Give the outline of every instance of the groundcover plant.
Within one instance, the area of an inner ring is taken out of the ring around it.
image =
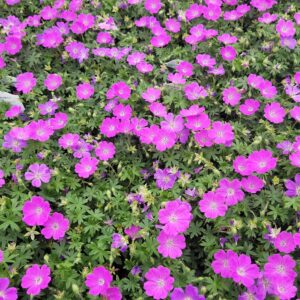
[[[295,299],[300,296],[298,272],[300,268],[300,126],[300,2],[296,0],[205,0],[201,1],[153,0],[0,0],[0,285],[0,300],[27,299],[135,299],[162,299],[183,300],[224,299],[228,300]]]

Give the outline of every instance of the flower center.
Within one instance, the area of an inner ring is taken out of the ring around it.
[[[102,286],[103,286],[105,282],[104,279],[99,279],[98,282],[99,285]]]
[[[175,223],[177,220],[177,216],[175,214],[171,214],[168,219],[169,222],[171,223]]]
[[[276,267],[276,271],[280,274],[285,274],[285,267],[281,264]]]
[[[246,275],[245,269],[241,267],[236,269],[238,270],[236,271],[238,275],[243,277],[244,276]]]
[[[58,230],[59,228],[59,224],[55,222],[55,223],[52,224],[52,229],[54,230]]]
[[[165,285],[165,281],[163,279],[159,279],[157,282],[158,287],[163,288]]]
[[[234,189],[230,188],[228,188],[227,191],[227,196],[233,196],[235,193]]]
[[[41,276],[37,276],[39,277],[35,277],[35,283],[36,285],[40,285],[42,283],[43,279]]]

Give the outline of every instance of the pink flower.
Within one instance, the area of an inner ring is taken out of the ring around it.
[[[110,286],[111,282],[112,282],[113,278],[109,271],[105,268],[102,266],[93,269],[92,273],[88,274],[85,281],[85,285],[89,288],[89,294],[95,296],[101,295],[105,295]]]
[[[21,0],[5,0],[6,4],[10,6],[20,3]]]
[[[223,59],[227,61],[232,61],[236,58],[237,54],[237,53],[234,47],[230,46],[226,46],[221,48],[220,53]]]
[[[23,213],[23,217],[22,219],[27,225],[32,226],[36,226],[36,225],[40,226],[45,224],[45,223],[48,219],[50,215],[51,208],[49,202],[44,200],[44,198],[39,196],[32,196],[30,200],[25,202],[22,209]]]
[[[86,157],[81,158],[79,164],[78,162],[75,166],[75,171],[78,175],[79,177],[83,178],[87,178],[94,174],[97,169],[98,161],[97,159],[89,156],[84,156]]]
[[[148,145],[153,143],[155,137],[159,134],[160,130],[159,126],[155,125],[151,125],[148,129],[148,127],[143,128],[140,132],[139,137],[141,142]]]
[[[105,118],[100,126],[100,132],[107,137],[113,137],[117,135],[120,131],[120,122],[118,118]]]
[[[264,80],[260,82],[259,87],[258,87],[260,91],[262,96],[267,99],[273,99],[277,94],[277,90],[275,86],[273,86],[271,82],[266,80]]]
[[[0,171],[0,189],[5,183],[4,175],[5,175],[3,170],[1,168]]]
[[[47,239],[49,239],[53,238],[54,240],[58,240],[62,239],[65,235],[66,231],[68,231],[69,227],[70,224],[68,219],[64,217],[61,213],[54,212],[52,216],[50,216],[44,225],[44,227],[41,231],[42,235]]]
[[[231,35],[227,33],[221,35],[216,39],[221,42],[225,44],[225,45],[232,44],[236,43],[238,41],[237,37]]]
[[[50,91],[53,91],[57,89],[61,86],[62,82],[62,77],[60,75],[56,74],[48,74],[48,75],[44,82],[45,87]]]
[[[17,91],[22,92],[25,94],[27,94],[31,92],[32,90],[36,85],[36,78],[35,78],[33,73],[29,72],[24,73],[20,74],[16,77],[16,84],[15,84]]]
[[[211,265],[213,269],[216,274],[220,274],[223,278],[230,278],[232,277],[233,269],[233,260],[237,259],[238,255],[235,252],[231,250],[226,251],[222,250],[218,250],[214,255],[214,260]]]
[[[70,42],[65,48],[65,49],[69,54],[71,58],[76,59],[77,59],[79,63],[81,63],[88,58],[89,49],[85,47],[85,46],[83,43],[74,41],[75,42]]]
[[[111,287],[107,289],[104,295],[105,299],[114,300],[120,300],[122,299],[122,295],[120,289],[117,287]]]
[[[45,6],[40,12],[40,16],[45,20],[51,20],[56,18],[57,16],[57,10],[55,9],[50,6]]]
[[[155,299],[166,299],[168,295],[168,294],[173,288],[174,279],[170,274],[170,270],[167,268],[160,265],[158,267],[154,268],[150,268],[146,274],[145,273],[145,277],[147,280],[144,284],[144,289],[147,296],[151,296]]]
[[[241,106],[240,104],[240,109],[239,107],[241,113],[248,116],[251,115],[255,114],[257,110],[258,110],[260,106],[260,102],[254,99],[246,99],[244,103]]]
[[[208,54],[198,54],[196,57],[197,64],[198,64],[203,67],[206,67],[211,68],[216,64],[216,60],[213,58]]]
[[[144,74],[149,73],[153,71],[153,67],[152,65],[148,63],[143,61],[143,62],[138,63],[136,66],[137,70],[142,73]]]
[[[172,132],[177,133],[182,131],[184,127],[184,121],[182,117],[180,115],[176,116],[175,116],[171,113],[170,113],[165,116],[164,117],[164,122],[163,120],[160,124],[162,129],[168,131]]]
[[[37,39],[37,45],[42,45],[43,47],[51,49],[56,48],[64,42],[61,32],[55,27],[54,27],[46,29],[43,33],[39,34],[38,33],[36,37]]]
[[[258,21],[262,23],[269,24],[275,21],[276,21],[276,20],[278,16],[277,14],[264,13],[261,17],[258,18]]]
[[[161,9],[162,5],[163,4],[159,1],[161,0],[145,0],[144,6],[145,8],[149,13],[154,14],[159,13],[157,12]]]
[[[40,294],[41,290],[45,289],[48,287],[50,280],[51,282],[50,272],[51,272],[50,268],[46,265],[45,264],[41,266],[34,264],[33,266],[27,269],[25,274],[22,278],[21,284],[22,288],[28,289],[27,290],[26,294],[34,296]]]
[[[25,178],[27,181],[31,181],[32,186],[36,187],[40,187],[42,184],[43,183],[47,183],[50,181],[51,177],[50,169],[46,166],[48,165],[35,163],[31,165],[30,165],[27,171],[26,173],[25,171]]]
[[[235,172],[243,176],[247,176],[251,174],[253,172],[252,167],[249,160],[246,157],[242,156],[237,156],[233,162],[233,167]]]
[[[220,216],[224,216],[225,215],[227,210],[227,206],[225,203],[226,199],[222,196],[213,192],[208,192],[204,194],[203,193],[202,199],[198,202],[200,211],[204,213],[206,218],[214,219]]]
[[[273,102],[271,103],[266,105],[265,109],[264,110],[264,117],[271,122],[276,124],[283,123],[286,112],[285,114],[285,109],[277,102]]]
[[[293,22],[289,20],[287,21],[283,20],[285,19],[280,19],[277,24],[276,26],[276,30],[281,37],[292,37],[295,35],[296,31],[294,27],[294,26]]]
[[[157,36],[153,36],[150,41],[151,45],[157,48],[160,48],[166,46],[171,41],[171,37],[169,35],[165,34]]]
[[[234,139],[234,133],[232,129],[232,126],[228,123],[223,123],[219,121],[216,122],[213,122],[211,130],[209,130],[208,134],[210,139],[211,138],[215,144],[225,144],[223,145],[231,144]]]
[[[109,89],[106,94],[107,99],[119,98],[124,100],[128,100],[129,99],[131,95],[131,91],[130,86],[128,86],[125,82],[119,81],[121,82],[114,83]]]
[[[231,86],[231,87],[224,89],[222,94],[223,96],[223,101],[231,106],[235,106],[236,105],[240,102],[241,96],[241,95],[236,87]]]
[[[248,160],[250,164],[250,168],[251,168],[253,172],[255,172],[259,174],[263,174],[268,172],[276,167],[277,162],[277,158],[272,157],[272,152],[268,150],[263,149],[261,150],[252,152],[249,156]]]
[[[162,152],[173,147],[175,145],[177,138],[176,134],[172,132],[161,129],[157,132],[157,134],[154,138],[153,142],[155,146],[158,151]]]
[[[90,83],[86,82],[85,83],[79,84],[76,88],[76,97],[81,100],[86,100],[92,97],[94,93],[94,88]]]
[[[132,113],[132,109],[130,105],[125,105],[121,103],[117,105],[113,108],[113,115],[118,118],[121,119],[130,119]]]
[[[294,234],[285,231],[281,231],[276,237],[274,241],[274,246],[278,251],[286,253],[290,253],[294,251],[296,246],[294,242],[293,235]]]
[[[167,234],[172,235],[176,235],[184,232],[188,229],[191,221],[193,217],[191,211],[191,207],[189,203],[178,200],[173,200],[175,201],[170,201],[166,202],[165,208],[159,210],[158,215],[159,222],[164,225],[162,230]]]
[[[216,190],[216,194],[221,196],[225,200],[225,204],[229,206],[234,205],[243,200],[245,196],[242,190],[241,189],[241,184],[239,180],[235,179],[231,181],[226,178],[222,178],[219,183],[220,187]]]
[[[264,11],[269,9],[273,7],[277,2],[276,0],[251,0],[250,4],[257,9],[259,10],[257,11]]]
[[[203,10],[203,17],[207,20],[213,21],[217,21],[220,17],[222,13],[221,7],[217,5],[211,5],[211,4],[206,7],[204,5]]]
[[[300,151],[297,151],[289,155],[289,158],[291,165],[296,167],[300,168]]]
[[[193,82],[191,83],[186,85],[184,89],[184,91],[185,95],[188,100],[193,101],[201,98],[205,98],[208,95],[204,87],[200,86],[197,82]]]
[[[191,116],[186,118],[187,120],[186,124],[184,125],[188,128],[194,131],[198,131],[199,130],[208,128],[210,125],[210,120],[208,115],[204,113],[202,113],[196,116]]]
[[[300,106],[294,106],[296,107],[292,107],[294,108],[290,110],[290,116],[295,120],[299,122],[300,122]]]
[[[173,259],[175,259],[181,256],[182,255],[182,251],[186,246],[185,241],[185,237],[182,235],[171,235],[167,234],[163,231],[161,231],[157,238],[158,243],[159,241],[158,252],[164,257],[169,257]]]
[[[294,79],[296,83],[300,85],[300,71],[298,72],[296,72],[294,76]]]
[[[190,63],[186,61],[183,61],[179,63],[176,67],[176,71],[180,74],[186,77],[189,77],[193,75],[193,65]]]
[[[10,55],[14,55],[18,53],[19,53],[22,48],[22,44],[21,39],[15,36],[7,36],[5,40],[4,48],[6,52]]]
[[[54,118],[49,119],[49,124],[51,129],[56,130],[61,129],[65,127],[68,121],[68,115],[64,113],[60,112],[56,113],[55,112]]]
[[[41,115],[54,115],[56,110],[58,109],[58,107],[57,103],[50,100],[45,103],[42,103],[38,105],[38,108]],[[51,126],[47,125],[45,125],[45,129],[47,126],[51,131]]]
[[[30,134],[30,138],[37,141],[44,142],[50,139],[51,135],[55,132],[54,131],[50,126],[48,122],[43,120],[39,120],[37,121],[33,121],[28,125],[27,126]]]
[[[105,161],[106,161],[113,158],[115,154],[115,147],[113,143],[104,141],[101,141],[98,145],[96,149],[95,148],[95,153],[97,157],[99,157],[100,160]]]
[[[196,3],[194,3],[189,6],[190,7],[186,10],[185,15],[185,16],[188,21],[190,21],[201,16],[203,13],[203,6]]]
[[[244,286],[249,287],[253,285],[254,284],[254,280],[258,278],[260,274],[259,269],[257,265],[251,263],[251,259],[248,255],[241,254],[240,256],[236,257],[232,260],[232,266],[233,270],[232,275],[232,279],[237,283],[242,283]]]
[[[96,38],[97,43],[102,44],[109,44],[113,42],[113,39],[109,32],[99,32],[97,36],[97,40]]]
[[[255,176],[251,175],[246,178],[243,178],[241,181],[242,188],[246,191],[250,193],[256,193],[261,190],[264,186],[264,184],[263,180]]]
[[[7,278],[0,278],[0,291],[1,299],[6,300],[17,300],[18,298],[17,289],[13,287],[10,287],[9,289],[9,279]],[[7,0],[6,0],[7,2],[9,1]]]
[[[159,117],[163,117],[167,114],[167,110],[166,108],[163,104],[155,102],[153,102],[150,106],[149,104],[149,109],[153,114],[154,115]]]
[[[154,102],[160,98],[161,97],[161,93],[160,89],[151,87],[146,90],[146,91],[142,93],[142,98],[146,101],[150,103]]]
[[[281,280],[277,279],[272,282],[272,292],[280,298],[278,299],[287,300],[292,299],[295,297],[297,292],[297,289],[294,285],[293,287],[293,283],[285,280]]]
[[[129,55],[128,54],[127,60],[128,64],[134,66],[136,66],[138,63],[143,62],[146,57],[146,54],[145,54],[141,52],[134,52]]]
[[[181,25],[180,22],[173,18],[169,18],[171,19],[167,19],[165,23],[166,29],[171,32],[176,33],[180,32]]]
[[[208,130],[201,130],[194,134],[194,136],[195,140],[200,147],[211,147],[213,145],[213,141],[210,138],[208,134]]]
[[[18,116],[22,113],[22,107],[17,105],[14,105],[10,107],[10,109],[5,112],[5,117],[10,118],[10,119],[14,118]]]
[[[285,280],[290,282],[294,280],[296,278],[297,274],[294,270],[296,263],[294,259],[289,255],[286,255],[282,256],[279,254],[275,254],[268,257],[268,262],[265,264],[264,269],[264,276],[272,281],[278,279],[280,279]]]

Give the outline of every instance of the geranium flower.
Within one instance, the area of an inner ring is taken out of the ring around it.
[[[0,278],[0,294],[2,299],[5,300],[17,300],[18,298],[17,289],[14,287],[9,287],[9,283],[10,283],[8,278]],[[7,1],[9,0],[5,0]]]
[[[159,244],[158,248],[158,252],[164,257],[169,257],[173,259],[180,257],[182,255],[182,251],[186,246],[185,241],[185,237],[182,235],[173,235],[167,234],[163,231],[161,231],[157,238],[157,240]]]
[[[36,78],[35,78],[33,73],[29,72],[24,73],[20,74],[16,77],[16,84],[15,84],[17,91],[22,92],[25,94],[27,94],[31,92],[32,90],[36,85]]]
[[[61,213],[54,212],[53,215],[48,218],[44,225],[44,227],[41,231],[42,235],[47,239],[49,239],[53,238],[54,240],[58,240],[62,239],[65,235],[66,231],[68,231],[70,223],[68,219],[64,217]]]
[[[27,171],[26,173],[25,171],[25,178],[27,181],[31,181],[32,186],[36,187],[40,187],[42,184],[43,183],[47,183],[49,182],[51,178],[51,174],[50,170],[47,165],[43,164],[33,163],[35,164],[30,165]]]
[[[212,192],[208,192],[204,194],[203,194],[201,199],[198,204],[199,206],[200,211],[204,213],[206,218],[214,219],[220,216],[224,216],[225,215],[227,210],[227,206],[225,203],[226,201],[224,197],[219,194]]]
[[[171,274],[169,269],[165,267],[160,265],[161,266],[150,268],[148,271],[145,275],[146,281],[144,284],[144,289],[147,296],[151,296],[155,299],[166,299],[168,295],[168,294],[173,288],[174,278],[169,274]]]
[[[175,288],[171,294],[170,297],[171,300],[182,300],[186,299],[197,300],[205,300],[205,297],[201,295],[199,295],[198,288],[190,284],[185,287],[185,291],[181,288]]]
[[[22,288],[23,288],[27,289],[26,294],[34,296],[40,294],[41,290],[46,289],[48,286],[51,280],[50,274],[51,272],[50,268],[46,265],[45,264],[41,266],[34,264],[33,266],[27,269],[25,274],[22,278],[21,284]]]

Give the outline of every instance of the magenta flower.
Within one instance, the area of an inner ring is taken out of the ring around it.
[[[281,123],[285,120],[284,119],[286,113],[284,108],[277,102],[273,102],[271,103],[266,105],[264,111],[264,117],[271,122],[277,124]]]
[[[76,59],[77,59],[79,63],[81,63],[88,58],[89,53],[89,49],[85,47],[85,46],[83,43],[74,41],[75,42],[70,42],[65,48],[65,49],[69,54],[71,58]]]
[[[122,295],[120,289],[117,287],[111,287],[107,289],[104,295],[105,299],[114,300],[120,300],[122,299]]]
[[[208,134],[208,130],[201,130],[196,133],[195,133],[194,137],[197,144],[201,147],[211,147],[213,145],[213,141],[212,140],[209,136]]]
[[[67,133],[63,135],[59,138],[58,143],[61,148],[66,149],[74,147],[79,142],[80,136],[77,134]]]
[[[57,130],[61,129],[65,127],[68,121],[68,115],[64,113],[60,112],[56,113],[55,112],[54,118],[49,119],[50,128],[54,129],[52,130]]]
[[[186,121],[185,127],[194,131],[198,131],[202,129],[207,129],[210,125],[211,122],[209,116],[205,113],[200,113],[200,114],[196,116],[192,116],[186,117],[187,123]]]
[[[293,234],[285,231],[283,231],[279,233],[274,240],[274,246],[278,251],[286,253],[290,253],[294,251],[296,246],[294,242]]]
[[[44,225],[44,227],[41,231],[42,235],[47,239],[49,239],[53,238],[54,240],[58,240],[62,239],[65,235],[66,231],[68,231],[69,227],[69,220],[66,218],[60,213],[54,212],[52,216],[50,216]]]
[[[161,189],[163,190],[167,190],[172,189],[175,183],[179,176],[179,174],[177,173],[173,173],[168,169],[157,169],[154,175],[154,177],[156,181],[156,186]]]
[[[134,52],[129,55],[128,54],[127,60],[128,64],[134,66],[136,66],[138,63],[143,62],[146,57],[146,54],[145,54],[141,52]]]
[[[218,250],[214,255],[214,260],[211,265],[213,269],[216,274],[220,274],[223,278],[230,278],[232,277],[233,269],[233,262],[238,256],[234,251],[230,250],[226,251],[222,250]]]
[[[221,35],[216,39],[221,42],[225,44],[226,45],[233,44],[237,42],[238,40],[238,38],[227,33]]]
[[[253,285],[254,284],[254,280],[258,278],[260,274],[259,269],[257,265],[251,263],[251,259],[248,255],[241,254],[240,256],[236,257],[232,260],[232,278],[236,283],[240,283],[247,287],[249,287]]]
[[[40,120],[36,121],[32,121],[28,126],[31,139],[34,140],[42,142],[44,142],[50,139],[51,136],[54,132],[54,130],[50,127],[48,122],[43,120]]]
[[[243,156],[237,156],[233,162],[233,167],[235,172],[243,176],[247,176],[251,174],[252,174],[253,170],[252,171],[252,166],[247,158]]]
[[[173,288],[174,279],[171,275],[169,269],[163,266],[159,265],[158,267],[154,268],[154,267],[149,269],[145,276],[147,280],[144,284],[144,289],[147,296],[150,296],[157,300],[162,299],[166,299],[168,295],[168,294]]]
[[[163,120],[160,124],[162,129],[168,131],[172,132],[177,133],[181,132],[184,128],[184,122],[183,118],[179,115],[175,116],[171,113],[170,113],[165,116],[164,117],[164,122]]]
[[[8,278],[0,278],[0,295],[1,299],[6,300],[17,300],[18,298],[17,289],[13,287],[9,287],[9,283],[10,283]]]
[[[261,190],[264,186],[264,184],[263,180],[255,176],[251,175],[246,178],[243,178],[241,181],[242,188],[246,191],[250,193],[256,193]]]
[[[189,203],[178,200],[173,200],[175,201],[170,201],[166,202],[165,208],[160,209],[158,213],[159,222],[164,225],[162,230],[167,234],[172,235],[176,235],[184,232],[188,229],[191,221],[193,217],[191,211],[191,207]]]
[[[205,300],[205,297],[201,295],[199,295],[198,290],[198,288],[190,284],[191,285],[186,286],[185,290],[184,290],[181,288],[175,288],[171,294],[170,297],[171,300],[182,300],[186,299],[197,300]]]
[[[145,0],[144,6],[145,8],[149,13],[154,14],[159,13],[157,12],[161,9],[162,5],[163,4],[159,1],[161,0]]]
[[[139,72],[144,74],[152,72],[154,68],[152,65],[144,61],[139,63],[136,66],[136,67]]]
[[[94,93],[94,88],[90,83],[87,82],[77,85],[76,90],[76,97],[81,100],[86,100],[92,97]]]
[[[23,288],[27,289],[26,294],[34,296],[40,294],[41,290],[46,289],[48,286],[51,279],[50,275],[51,271],[49,267],[45,264],[40,267],[39,265],[35,264],[33,266],[27,269],[25,274],[22,278],[21,284],[22,288]]]
[[[241,106],[240,104],[240,109],[239,107],[241,113],[248,116],[251,115],[255,114],[257,110],[258,110],[260,106],[260,102],[254,99],[246,99],[244,103]]]
[[[208,94],[207,93],[204,87],[200,86],[197,82],[193,82],[191,83],[186,85],[184,89],[185,96],[188,100],[193,101],[198,100],[198,99],[207,97]]]
[[[84,156],[86,157],[81,158],[79,164],[78,162],[75,166],[75,171],[78,175],[79,177],[83,178],[87,178],[94,174],[97,169],[98,161],[97,159],[89,156]]]
[[[206,67],[211,68],[216,64],[216,60],[213,58],[208,54],[198,54],[196,57],[197,64],[198,64],[203,67]]]
[[[264,80],[260,83],[259,88],[260,92],[263,97],[267,99],[273,99],[277,94],[277,90],[275,86],[273,86],[271,82],[266,80]]]
[[[222,10],[220,6],[211,4],[208,4],[208,6],[204,6],[203,9],[203,17],[207,20],[213,21],[217,21],[220,17],[222,13]]]
[[[154,115],[159,117],[163,117],[167,114],[167,110],[166,106],[163,105],[163,104],[156,102],[154,102],[149,105],[149,109],[152,113]]]
[[[230,46],[226,46],[221,48],[220,53],[223,59],[227,61],[232,61],[236,58],[237,54],[237,53],[234,47]]]
[[[224,197],[214,192],[208,192],[204,194],[203,194],[202,198],[198,203],[200,211],[204,213],[206,218],[214,219],[220,216],[224,216],[225,215],[227,210],[227,206],[225,203],[226,201]]]
[[[48,74],[48,75],[44,82],[45,87],[50,91],[53,91],[57,89],[61,86],[62,82],[62,77],[60,75],[56,74]]]
[[[146,91],[142,93],[142,98],[146,101],[150,103],[154,102],[160,98],[161,97],[161,93],[160,89],[151,87],[146,90]]]
[[[154,138],[153,142],[155,146],[158,151],[162,152],[173,147],[175,145],[177,138],[176,134],[172,132],[161,129],[157,132],[157,134]]]
[[[241,96],[241,95],[236,87],[231,86],[231,87],[224,89],[222,94],[223,96],[223,101],[227,104],[231,106],[235,106],[236,105],[240,102]]]
[[[105,161],[106,161],[113,158],[115,154],[115,147],[113,143],[104,141],[101,141],[98,145],[96,149],[95,148],[95,153],[97,157],[99,157],[100,160]]]
[[[225,123],[218,121],[217,122],[213,122],[211,130],[209,130],[208,134],[210,139],[212,139],[215,144],[219,144],[230,145],[234,139],[234,133],[232,129],[232,127],[229,123]]]
[[[278,279],[280,279],[285,280],[290,282],[295,280],[294,279],[296,278],[297,274],[294,270],[296,263],[294,259],[289,255],[286,255],[282,256],[279,254],[275,254],[268,257],[268,262],[265,264],[264,269],[264,276],[272,281]]]
[[[50,115],[54,115],[56,110],[58,109],[58,107],[57,103],[50,100],[45,103],[42,103],[38,105],[38,108],[41,115],[45,115],[49,114]]]
[[[22,221],[28,225],[31,226],[36,226],[36,225],[40,226],[45,224],[48,219],[50,215],[51,208],[49,202],[44,200],[44,198],[39,196],[33,196],[30,200],[25,202],[22,209],[23,215]]]
[[[176,33],[180,32],[181,27],[181,23],[175,19],[174,18],[170,18],[165,21],[165,23],[166,29],[171,32]]]
[[[278,34],[282,37],[291,37],[295,35],[296,31],[294,27],[294,23],[291,21],[290,20],[286,21],[284,19],[280,19],[277,24],[276,26],[276,30]]]
[[[113,39],[109,32],[99,32],[96,39],[97,43],[102,44],[111,44],[113,41]]]
[[[216,190],[217,195],[221,195],[225,200],[225,204],[229,206],[234,205],[243,200],[245,196],[243,191],[241,189],[241,184],[239,180],[235,179],[231,181],[226,178],[222,178],[219,183],[220,187]]]
[[[112,242],[111,247],[116,249],[120,249],[121,252],[125,252],[127,250],[128,246],[126,239],[120,234],[118,233],[114,233],[112,236]]]
[[[272,157],[272,152],[268,150],[263,149],[261,150],[252,152],[249,156],[248,159],[251,168],[253,172],[255,172],[259,174],[263,174],[268,172],[271,170],[276,168],[277,160],[277,158]]]
[[[296,167],[300,168],[300,151],[297,151],[289,155],[289,158],[291,165]]]
[[[85,281],[85,285],[89,288],[89,294],[95,296],[101,295],[105,295],[110,287],[111,281],[112,283],[113,278],[109,271],[105,268],[102,266],[98,267],[95,267],[92,272],[92,273],[88,274]]]
[[[288,179],[285,183],[285,187],[287,188],[287,192],[286,190],[285,194],[288,197],[295,197],[300,196],[300,174],[296,174],[295,177],[295,181],[289,180]]]
[[[293,299],[296,295],[297,291],[297,287],[294,286],[293,283],[288,281],[284,280],[277,279],[272,282],[272,292],[281,299],[287,300],[289,299]]]
[[[176,67],[176,71],[183,76],[188,77],[192,76],[193,74],[193,65],[190,63],[186,61],[183,61],[179,63]]]
[[[121,81],[113,84],[112,85],[109,89],[106,94],[107,99],[119,98],[124,100],[128,100],[130,98],[131,94],[131,89],[129,85],[122,81]]]
[[[289,111],[291,112],[289,112],[291,117],[295,120],[299,122],[300,122],[300,106],[294,106],[296,107],[292,107],[294,108]]]
[[[113,109],[113,115],[118,118],[121,119],[130,119],[132,114],[132,109],[130,105],[125,105],[121,103],[119,104],[117,104]]]
[[[25,171],[25,178],[27,181],[31,181],[32,186],[36,187],[40,187],[42,184],[43,183],[47,183],[49,182],[51,178],[51,174],[50,170],[47,165],[43,164],[33,163],[35,164],[30,165],[27,171],[26,173]]]
[[[163,231],[161,231],[157,238],[157,240],[159,244],[158,248],[158,252],[164,257],[169,257],[173,259],[177,258],[181,256],[182,256],[182,250],[186,247],[185,238],[183,235],[172,235],[168,234]]]
[[[36,78],[35,78],[33,73],[29,72],[24,73],[20,74],[16,77],[16,84],[15,84],[17,91],[22,92],[25,94],[27,94],[31,92],[32,90],[36,85]]]
[[[0,171],[0,188],[5,185],[4,172],[1,168]]]
[[[22,44],[21,39],[15,36],[7,36],[5,39],[4,47],[6,52],[10,55],[14,55],[20,52],[22,48]]]

